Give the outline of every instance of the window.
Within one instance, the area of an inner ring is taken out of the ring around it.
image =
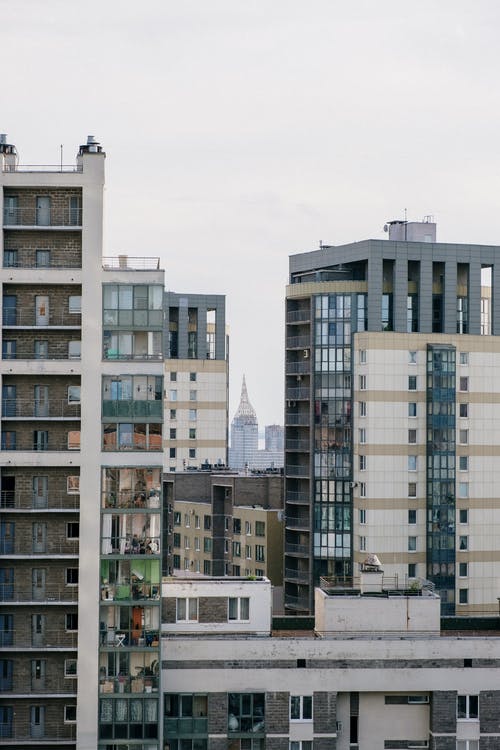
[[[408,363],[411,364],[417,364],[417,352],[415,351],[409,351],[408,354]]]
[[[173,547],[177,549],[181,547],[181,534],[177,532],[174,532],[173,537]]]
[[[184,548],[189,550],[190,548],[190,539],[186,534],[184,537]]]
[[[174,459],[176,458],[176,448],[174,447],[170,447],[169,450],[169,458]]]
[[[189,395],[189,400],[192,401],[196,401],[197,399],[197,391],[195,390],[190,390]]]
[[[212,551],[212,539],[209,537],[204,537],[204,553],[208,553]]]
[[[68,404],[80,404],[81,392],[81,387],[78,385],[74,385],[72,386],[68,386],[67,393],[67,400]]]
[[[408,432],[408,443],[411,444],[416,444],[417,442],[417,430],[415,429],[409,429]]]
[[[170,428],[169,435],[171,440],[175,440],[176,438],[176,428]]]
[[[417,389],[417,376],[411,375],[409,376],[408,377],[408,390],[411,391],[416,391]]]
[[[252,526],[250,521],[245,521],[245,534],[247,535],[251,535],[252,533]]]
[[[302,696],[290,695],[290,721],[312,721],[313,716],[312,709],[313,700],[312,696]]]
[[[236,597],[228,599],[228,621],[249,621],[249,597]]]
[[[416,524],[417,522],[417,510],[415,509],[409,509],[408,512],[408,524]]]
[[[184,558],[184,570],[187,571],[190,569],[190,562],[189,558]]]
[[[232,545],[232,553],[234,557],[241,557],[241,543],[233,540]]]
[[[457,740],[456,746],[456,750],[479,750],[479,740]]]
[[[199,552],[201,548],[200,547],[200,539],[199,537],[195,537],[194,540],[194,547],[195,551]]]
[[[181,566],[181,562],[180,555],[176,554],[174,554],[173,557],[173,565],[174,569],[179,570]]]
[[[66,537],[69,539],[79,539],[79,522],[68,522],[66,525]]]
[[[258,577],[263,577],[265,576],[265,572],[263,569],[255,568],[255,575]]]
[[[11,250],[4,249],[4,268],[13,268],[18,266],[18,251],[13,249]]]
[[[469,378],[466,376],[461,376],[459,379],[459,390],[462,392],[467,392],[469,389]]]
[[[364,536],[360,536],[359,539],[359,547],[360,551],[366,551],[366,537]]]
[[[313,743],[312,740],[295,740],[289,742],[289,750],[312,750]]]
[[[359,523],[362,524],[366,524],[366,509],[359,509]]]
[[[417,471],[417,456],[415,455],[409,455],[408,458],[408,471]]]
[[[195,459],[196,457],[196,449],[194,448],[189,448],[189,452],[188,450],[190,460],[191,459]]]
[[[360,364],[362,364],[366,363],[367,359],[366,358],[366,350],[360,350],[359,353],[359,360]]]
[[[417,570],[416,565],[415,563],[412,563],[408,564],[408,577],[411,578],[415,578]]]
[[[246,545],[245,548],[245,558],[248,559],[252,559],[252,546],[250,545]]]
[[[51,266],[50,257],[50,249],[37,249],[35,252],[35,266],[38,268],[47,268]]]
[[[184,523],[185,527],[190,528],[190,515],[189,513],[185,513],[184,516]]]
[[[169,395],[171,401],[177,401],[177,390],[173,389],[171,389]]]
[[[65,623],[66,631],[72,632],[78,630],[78,613],[66,613],[65,618]]]
[[[79,575],[78,568],[66,568],[66,585],[78,585]]]
[[[196,439],[196,428],[189,428],[189,439],[191,440]]]
[[[466,562],[460,562],[459,565],[459,577],[468,577],[468,563]]]
[[[265,549],[263,545],[255,545],[255,560],[258,562],[264,562],[265,560]]]
[[[67,442],[68,450],[80,450],[80,431],[78,430],[68,431]]]
[[[4,339],[2,342],[2,359],[16,359],[17,345],[17,340],[10,340]]]
[[[467,352],[460,352],[459,355],[459,364],[462,365],[468,365],[469,363],[469,353]]]
[[[265,730],[265,692],[260,693],[228,693],[228,733],[240,733],[258,735],[263,735]]]
[[[468,471],[468,456],[459,456],[459,470],[462,471]]]
[[[81,341],[68,341],[68,359],[81,359]],[[48,342],[40,342],[41,344]],[[36,344],[38,342],[35,342],[35,346]]]
[[[200,517],[197,515],[195,515],[195,527],[196,529],[200,529]]]
[[[468,536],[466,535],[461,535],[463,536],[459,536],[459,551],[467,551],[468,549]]]
[[[367,466],[367,457],[364,455],[359,455],[359,470],[362,471],[366,470]]]
[[[81,302],[82,298],[78,295],[71,295],[68,299],[68,309],[69,313],[73,314],[81,314]]]
[[[264,537],[266,532],[265,529],[265,522],[263,521],[255,521],[255,535],[260,537]]]
[[[77,659],[69,658],[71,659],[65,659],[64,664],[64,676],[72,678],[77,676]]]
[[[182,521],[182,517],[180,512],[179,511],[175,511],[174,514],[174,525],[179,526],[181,525]]]
[[[460,509],[459,512],[459,522],[462,524],[467,524],[468,522],[468,509]]]
[[[478,695],[457,695],[457,719],[479,719],[479,704]]]
[[[16,431],[8,430],[2,432],[1,437],[1,450],[16,450],[17,436]]]
[[[417,416],[417,403],[415,402],[409,402],[408,405],[408,417],[412,417],[412,418]]]
[[[176,382],[177,380],[177,372],[171,371],[170,374],[170,381],[172,382]]]
[[[459,416],[462,418],[467,418],[468,416],[468,403],[460,403],[459,406]]]
[[[70,704],[64,706],[64,723],[76,723],[77,715],[77,709],[76,704]]]
[[[468,498],[469,496],[469,483],[467,482],[459,482],[458,487],[459,493],[458,493],[460,498]]]
[[[412,497],[412,498],[417,496],[417,484],[414,482],[409,482],[408,485],[408,497]]]
[[[365,444],[366,442],[366,429],[364,428],[360,428],[359,431],[359,443],[361,444]]]
[[[67,494],[79,494],[80,490],[80,477],[75,475],[73,476],[67,476]]]
[[[359,485],[360,489],[360,497],[366,497],[366,484],[365,482],[361,482]]]
[[[366,405],[367,407],[367,405],[365,401],[360,401],[359,404],[359,416],[362,417],[366,417],[367,411]]]
[[[412,551],[410,552],[416,551],[417,547],[417,537],[415,536],[409,536],[408,539],[408,551]]]
[[[362,390],[366,390],[367,386],[367,384],[366,375],[360,375],[359,378],[359,389]]]
[[[176,409],[170,409],[170,420],[176,420]]]
[[[233,520],[233,533],[239,535],[241,534],[241,519],[234,517]]]
[[[197,409],[189,409],[189,421],[196,421],[197,417]]]
[[[189,377],[190,382],[196,382],[197,378],[197,373],[195,372],[190,372]]]
[[[459,443],[464,445],[468,444],[468,436],[469,438],[468,432],[470,432],[466,429],[460,429],[459,432]]]
[[[186,621],[190,621],[194,622],[198,621],[198,598],[177,598],[176,603],[176,622]]]
[[[211,516],[209,515],[204,515],[204,530],[210,530],[211,528]]]

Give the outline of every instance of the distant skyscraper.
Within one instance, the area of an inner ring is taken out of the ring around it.
[[[255,410],[249,401],[245,378],[243,375],[240,403],[231,424],[231,433],[230,466],[233,468],[244,468],[248,465],[250,468],[255,455],[258,451],[258,422]]]
[[[284,427],[281,425],[274,424],[265,426],[265,451],[279,451],[283,452],[284,448]]]

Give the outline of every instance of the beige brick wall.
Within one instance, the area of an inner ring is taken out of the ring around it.
[[[81,232],[42,232],[11,231],[5,230],[4,235],[4,250],[17,250],[17,261],[19,267],[34,268],[36,264],[36,250],[50,250],[50,266],[61,268],[81,268],[82,263]]]

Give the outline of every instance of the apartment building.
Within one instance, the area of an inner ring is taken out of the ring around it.
[[[366,552],[377,553],[387,573],[404,578],[423,578],[434,582],[441,598],[443,614],[484,614],[498,612],[500,563],[499,538],[500,515],[498,445],[500,338],[499,247],[437,243],[434,222],[390,222],[387,241],[369,240],[339,247],[323,246],[317,251],[291,256],[286,318],[286,437],[285,502],[286,506],[285,599],[288,612],[312,612],[314,587],[323,576],[354,584]]]
[[[283,542],[283,477],[275,474],[242,476],[228,473],[184,472],[164,476],[164,575],[200,573],[206,575],[268,577],[275,586],[282,586]]]
[[[166,290],[165,295],[165,411],[164,457],[166,471],[180,471],[190,468],[223,466],[227,465],[228,423],[228,341],[225,316],[225,297],[221,295],[178,294]]]
[[[314,631],[285,630],[287,617],[279,620],[280,630],[272,630],[270,614],[264,607],[269,604],[269,581],[191,580],[165,585],[162,608],[164,743],[171,749],[223,750],[405,750],[423,748],[434,750],[492,750],[500,746],[500,693],[498,686],[500,643],[497,632],[488,639],[440,632],[440,600],[431,587],[407,590],[382,571],[362,571],[360,589],[352,592],[317,589]],[[300,618],[293,618],[292,629]]]
[[[75,165],[37,168],[20,165],[16,147],[0,136],[1,269],[2,321],[0,472],[0,643],[1,647],[0,746],[129,750],[133,747],[159,749],[159,654],[163,408],[163,274],[156,259],[103,258],[102,228],[105,153],[92,136],[80,147]]]

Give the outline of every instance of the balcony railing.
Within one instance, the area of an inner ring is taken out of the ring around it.
[[[304,361],[286,362],[285,367],[286,373],[291,374],[309,373],[311,369],[310,360],[302,360]]]
[[[2,418],[6,419],[13,418],[66,418],[79,419],[81,410],[79,403],[68,403],[67,399],[51,399],[41,402],[31,399],[2,399]]]
[[[286,543],[285,546],[285,554],[290,554],[309,555],[309,545],[300,544]]]
[[[11,647],[15,649],[32,648],[42,648],[73,649],[77,647],[78,643],[78,634],[75,632],[67,632],[61,629],[45,629],[42,633],[38,634],[29,632],[21,632],[18,627],[16,630],[6,631],[0,631],[0,648],[5,647]]]
[[[123,629],[118,629],[115,627],[108,627],[107,630],[101,630],[101,645],[105,647],[113,647],[154,648],[158,648],[160,641],[160,633],[158,629],[132,629],[128,631]]]
[[[208,734],[208,721],[207,717],[198,717],[176,718],[164,717],[164,729],[165,737],[180,734],[184,735],[191,734]]]
[[[0,601],[5,602],[30,602],[34,601],[38,602],[57,603],[76,603],[78,600],[78,586],[44,587],[33,589],[20,589],[12,583],[0,584]]]
[[[311,345],[311,341],[310,336],[306,335],[299,336],[293,336],[287,337],[286,342],[286,348],[290,349],[293,348],[309,348]]]
[[[8,698],[10,693],[22,696],[41,696],[50,694],[71,695],[76,695],[76,678],[65,678],[60,680],[54,679],[49,680],[46,676],[45,681],[38,680],[19,685],[13,680],[12,685],[6,687],[2,686],[2,698]]]
[[[2,355],[2,360],[35,360],[52,361],[61,360],[80,361],[81,357],[81,353],[71,354],[69,352],[49,351],[46,356],[42,356],[27,346],[19,346],[19,340],[15,350],[3,350]],[[69,341],[67,341],[62,344],[68,346]],[[49,344],[51,343],[49,339]],[[57,341],[55,345],[57,346]]]
[[[14,539],[10,538],[0,538],[0,556],[11,555],[25,555],[30,557],[40,555],[65,555],[78,556],[78,548],[79,550],[78,540],[68,540],[64,542],[58,543],[49,538],[44,542],[28,544],[26,538],[18,538],[17,535]]]
[[[300,310],[287,311],[287,323],[306,322],[310,320],[311,314],[309,309],[304,309]]]
[[[309,504],[310,502],[310,494],[306,492],[294,491],[286,491],[286,503]]]
[[[296,610],[302,610],[306,611],[309,610],[309,599],[305,597],[299,597],[295,596],[285,595],[285,609],[289,608]]]
[[[309,477],[309,465],[298,466],[294,465],[287,465],[285,469],[285,475],[288,476]]]
[[[157,692],[159,682],[157,676],[153,675],[137,676],[121,675],[118,677],[108,677],[101,680],[99,686],[100,693],[148,693]]]
[[[161,540],[159,536],[156,537],[146,536],[142,538],[132,537],[128,535],[124,537],[102,537],[101,541],[102,555],[160,555],[160,544]]]
[[[3,219],[4,227],[23,227],[28,226],[42,229],[53,227],[60,227],[77,228],[82,226],[82,208],[75,208],[37,208],[36,206],[28,207],[18,207],[4,206]]]
[[[108,418],[112,417],[117,418],[127,418],[154,417],[163,418],[163,406],[162,401],[158,400],[103,400],[102,404],[103,408],[103,417]]]
[[[105,495],[103,501],[103,507],[110,508],[160,508],[160,489],[154,490],[149,493],[140,491],[124,490],[119,491],[118,494],[111,492]]]
[[[3,432],[1,436],[1,450],[12,452],[29,452],[33,451],[50,452],[55,452],[77,451],[81,448],[78,444],[69,445],[67,440],[65,441],[60,438],[51,438],[49,435],[49,439],[31,440],[25,437],[24,439],[16,439],[14,443],[12,436],[7,439],[8,433]]]
[[[2,491],[0,494],[0,509],[5,510],[55,510],[75,511],[79,509],[79,495],[61,495],[53,494],[49,492],[47,496],[42,496],[30,497],[20,492],[12,491]]]
[[[291,580],[298,580],[307,582],[309,579],[309,571],[303,571],[294,569],[286,568],[284,577]]]
[[[18,254],[17,258],[13,259],[11,257],[5,258],[5,249],[4,252],[3,268],[29,269],[46,270],[77,270],[82,268],[81,261],[73,263],[70,260],[59,263],[52,259],[50,259],[46,262],[42,263],[37,263],[35,258],[27,252],[22,255]]]
[[[309,440],[299,439],[291,439],[286,441],[286,450],[293,451],[297,451],[308,452],[310,449],[310,444]]]
[[[48,327],[66,327],[77,328],[81,327],[81,313],[71,313],[67,311],[50,311],[49,315],[44,319],[37,317],[36,312],[32,310],[26,310],[7,308],[3,308],[2,315],[2,323],[3,327],[11,328],[20,327],[34,327],[42,329]]]
[[[0,746],[12,748],[14,739],[18,743],[27,743],[34,746],[42,741],[44,745],[50,744],[53,748],[59,744],[63,744],[76,741],[76,724],[69,724],[58,727],[55,726],[41,731],[38,727],[34,727],[31,733],[27,722],[23,722],[19,727],[6,723],[0,725]]]
[[[37,165],[23,164],[9,164],[4,164],[3,171],[6,172],[45,172],[68,173],[83,172],[83,164],[74,164],[70,165],[62,164]]]
[[[301,414],[285,413],[285,424],[292,426],[308,426],[310,423],[310,419],[309,414]]]
[[[305,518],[293,516],[288,516],[287,514],[286,519],[286,524],[285,524],[287,528],[293,528],[308,529],[310,525],[309,518]]]
[[[310,392],[311,394],[310,388],[306,387],[297,387],[295,388],[287,388],[285,394],[285,398],[288,400],[308,400],[310,397]]]

